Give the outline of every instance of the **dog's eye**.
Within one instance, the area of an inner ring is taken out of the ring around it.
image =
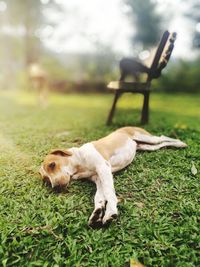
[[[56,164],[55,162],[52,162],[47,166],[52,170],[55,168]]]

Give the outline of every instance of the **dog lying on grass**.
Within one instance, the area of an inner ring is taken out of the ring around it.
[[[179,140],[163,136],[154,136],[143,129],[136,127],[123,127],[98,140],[87,143],[78,148],[76,147],[64,150],[55,150],[46,156],[40,169],[40,173],[43,179],[51,184],[52,188],[67,186],[71,180],[86,178],[94,182],[97,189],[94,200],[95,207],[89,219],[89,226],[93,227],[97,227],[106,225],[117,217],[117,197],[116,197],[112,173],[116,172],[124,168],[132,162],[135,156],[137,150],[154,151],[164,147],[175,147],[182,148],[187,146],[186,144]]]

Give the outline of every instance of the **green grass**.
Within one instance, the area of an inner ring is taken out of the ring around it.
[[[119,205],[119,218],[106,229],[93,230],[87,227],[88,218],[93,209],[93,200],[95,188],[92,183],[79,181],[73,182],[66,192],[59,194],[54,193],[51,189],[45,187],[39,177],[38,170],[44,156],[52,148],[78,146],[88,141],[104,136],[112,130],[123,125],[138,125],[141,98],[128,95],[121,98],[113,127],[106,127],[104,123],[111,104],[112,95],[55,95],[51,97],[49,107],[45,109],[37,108],[35,96],[27,93],[1,92],[0,97],[0,249],[0,266],[55,266],[80,267],[84,266],[93,267],[120,267],[129,266],[130,258],[136,258],[147,266],[189,267],[200,266],[200,259],[199,214],[200,206],[199,173],[195,176],[191,172],[192,160],[199,171],[200,169],[200,114],[199,95],[178,95],[152,94],[151,101],[151,120],[146,129],[158,135],[163,134],[181,139],[190,146],[186,149],[165,149],[150,153],[146,152],[137,154],[135,160],[129,167],[115,175],[115,185],[116,191],[121,201]]]

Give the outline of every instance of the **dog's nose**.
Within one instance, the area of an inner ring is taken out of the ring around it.
[[[65,190],[67,187],[69,183],[65,183],[67,182],[63,183],[56,184],[53,186],[52,187],[55,192],[59,193],[63,191],[65,191]]]
[[[53,190],[57,193],[61,193],[64,187],[60,185],[57,185],[53,187]]]

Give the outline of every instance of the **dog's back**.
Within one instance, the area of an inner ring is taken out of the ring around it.
[[[102,138],[92,142],[94,146],[97,150],[104,158],[108,160],[115,152],[115,151],[121,147],[123,147],[127,142],[127,141],[131,139],[134,140],[134,136],[140,134],[141,132],[141,134],[150,136],[151,134],[149,133],[145,130],[141,128],[137,127],[131,127],[127,126],[129,127],[124,127],[120,128],[106,136]]]

